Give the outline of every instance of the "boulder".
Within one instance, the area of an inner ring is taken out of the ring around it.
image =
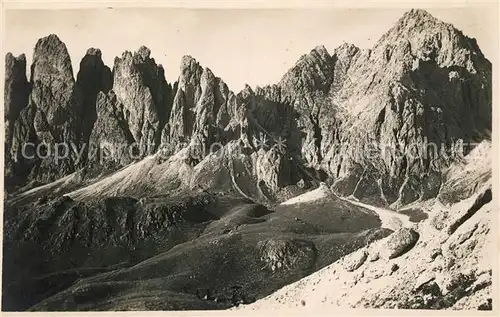
[[[379,246],[379,251],[382,258],[388,259],[392,259],[400,256],[409,251],[417,242],[419,238],[419,234],[412,229],[406,228],[401,228],[396,231],[387,237],[382,240]]]
[[[345,269],[349,272],[352,272],[358,269],[366,261],[368,257],[368,252],[364,249],[362,249],[350,254],[343,259],[343,265]]]

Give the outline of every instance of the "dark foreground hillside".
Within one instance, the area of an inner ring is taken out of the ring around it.
[[[89,203],[76,202],[66,197],[36,205],[20,206],[10,212],[17,214],[6,225],[6,240],[4,246],[4,276],[9,276],[4,287],[3,306],[5,310],[45,310],[212,309],[223,309],[243,302],[248,303],[264,296],[325,266],[372,241],[386,236],[391,230],[380,228],[380,221],[376,214],[332,197],[312,205],[307,209],[292,205],[270,209],[240,198],[205,193],[193,197],[176,199],[159,197],[140,201],[129,198],[109,198]]]

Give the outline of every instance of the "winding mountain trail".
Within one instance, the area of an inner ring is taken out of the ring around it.
[[[329,188],[322,183],[318,188],[298,196],[292,198],[282,203],[282,205],[287,205],[310,202],[321,199],[328,196],[334,196],[339,199],[375,212],[379,217],[381,221],[381,227],[393,230],[402,227],[410,228],[414,226],[408,215],[403,214],[387,209],[370,205],[359,201],[354,198],[341,197],[337,195]]]
[[[352,198],[348,198],[340,197],[336,195],[340,199],[349,202],[353,204],[373,211],[378,214],[382,223],[383,228],[393,229],[394,223],[395,222],[394,217],[400,221],[401,227],[412,228],[413,224],[410,220],[410,216],[396,212],[392,210],[374,206],[364,203]]]

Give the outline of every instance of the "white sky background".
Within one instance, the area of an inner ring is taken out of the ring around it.
[[[352,43],[362,48],[370,48],[408,9],[401,8],[387,9],[374,8],[362,9],[329,8],[313,9],[278,9],[258,10],[218,9],[122,8],[104,9],[62,10],[10,10],[5,12],[5,23],[4,52],[11,52],[16,55],[26,53],[29,68],[32,58],[33,50],[37,40],[52,33],[56,33],[66,45],[72,60],[74,77],[78,71],[80,61],[89,47],[95,47],[101,49],[105,63],[112,69],[114,58],[126,50],[135,51],[143,44],[152,50],[151,56],[164,67],[167,80],[171,83],[178,79],[180,62],[182,55],[191,55],[204,67],[210,68],[216,76],[221,77],[234,92],[239,92],[246,83],[252,87],[276,83],[288,69],[292,67],[299,57],[318,45],[323,45],[331,52],[344,41]],[[432,14],[445,22],[449,22],[469,36],[475,38],[486,57],[491,59],[497,51],[495,10],[480,8],[427,9]]]

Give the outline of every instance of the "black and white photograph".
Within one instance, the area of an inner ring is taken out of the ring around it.
[[[496,191],[498,154],[497,64],[498,58],[498,2],[419,3],[355,6],[325,5],[271,6],[210,7],[198,1],[199,7],[189,6],[96,4],[85,7],[3,4],[2,52],[5,56],[3,88],[2,167],[3,176],[1,310],[6,312],[93,311],[213,311],[233,315],[323,312],[330,315],[339,310],[446,310],[498,312],[498,207]]]

